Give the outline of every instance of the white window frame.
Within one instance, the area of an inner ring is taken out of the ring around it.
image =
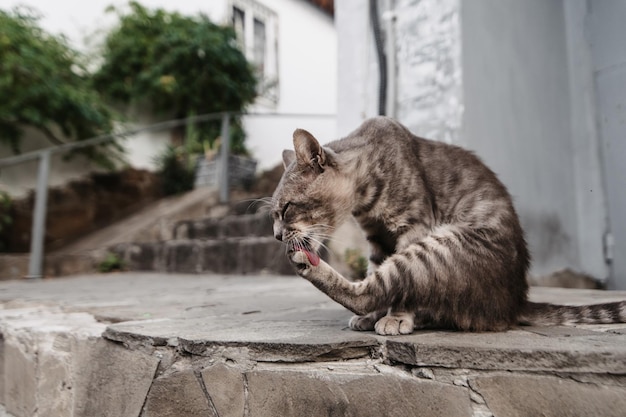
[[[244,12],[243,34],[239,33],[238,35],[243,35],[243,39],[238,39],[239,44],[245,56],[251,63],[255,64],[255,53],[254,48],[255,44],[254,21],[256,20],[264,24],[265,32],[265,39],[263,65],[263,71],[256,74],[259,82],[257,88],[258,96],[255,104],[265,106],[276,109],[279,99],[278,32],[278,21],[277,14],[270,9],[256,1],[252,0],[230,0],[229,7],[229,22],[233,22],[234,7]]]

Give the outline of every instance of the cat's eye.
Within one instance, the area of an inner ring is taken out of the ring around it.
[[[288,209],[291,204],[291,202],[287,202],[284,206],[281,215],[281,217],[284,221]]]

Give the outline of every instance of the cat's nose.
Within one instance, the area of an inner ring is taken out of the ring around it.
[[[280,233],[275,233],[274,236],[277,240],[282,242],[283,238],[282,233],[278,232]]]

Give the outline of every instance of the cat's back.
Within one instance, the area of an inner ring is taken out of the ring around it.
[[[409,151],[413,144],[412,142],[422,140],[415,136],[401,124],[393,119],[383,116],[378,116],[365,120],[359,127],[344,138],[328,143],[327,147],[338,153],[357,151],[363,152],[368,149],[378,149],[390,152],[403,149]]]

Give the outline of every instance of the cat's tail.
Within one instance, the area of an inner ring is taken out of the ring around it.
[[[599,324],[626,323],[626,301],[577,306],[569,306],[541,303],[528,302],[518,320],[520,325],[553,325],[582,323],[589,324]]]

